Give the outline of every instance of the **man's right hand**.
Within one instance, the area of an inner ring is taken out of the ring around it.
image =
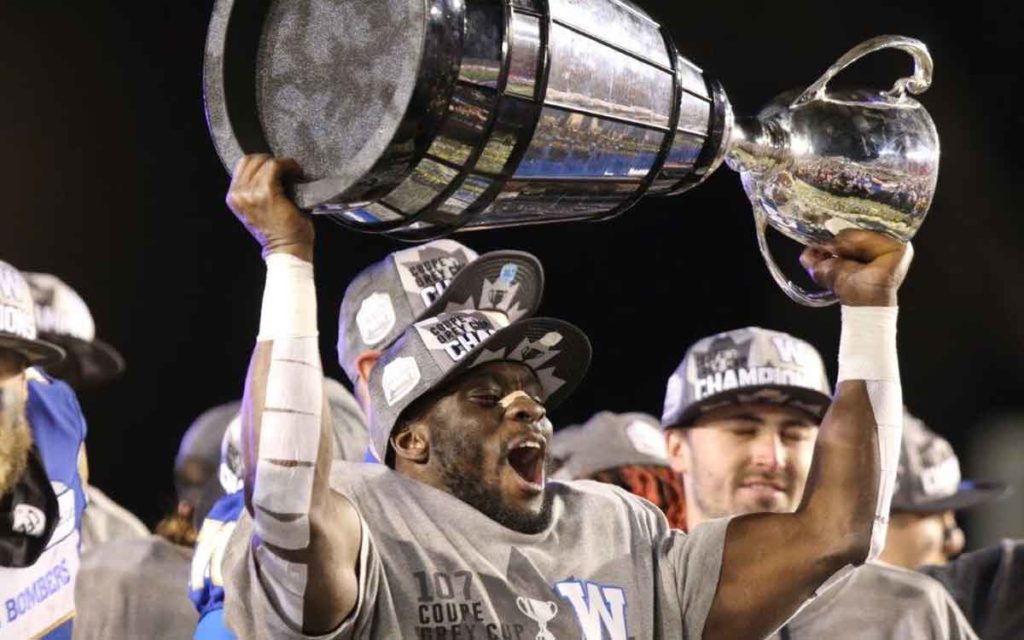
[[[234,170],[231,184],[226,200],[229,207],[250,233],[260,244],[264,258],[273,253],[286,253],[311,262],[313,258],[314,230],[311,218],[302,213],[286,195],[283,182],[285,178],[301,176],[301,169],[295,160],[276,158],[263,153],[241,157]]]

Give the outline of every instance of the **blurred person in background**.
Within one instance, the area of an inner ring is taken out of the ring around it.
[[[35,368],[59,363],[65,356],[63,349],[38,337],[34,307],[29,287],[19,271],[0,261],[0,604],[0,640],[21,640],[27,638],[70,639],[75,611],[74,592],[79,566],[80,521],[86,502],[83,487],[85,421],[76,397],[68,385]]]
[[[889,536],[880,559],[910,569],[917,569],[941,582],[951,594],[979,635],[987,640],[1010,640],[1024,637],[1024,554],[1024,540],[1002,540],[1000,544],[961,555],[967,541],[954,516],[957,511],[997,500],[1007,494],[1009,487],[1003,482],[962,480],[959,461],[950,443],[932,431],[920,420],[906,412],[901,456],[893,500]]]
[[[571,426],[556,431],[551,442],[552,462],[551,480],[571,480],[588,479],[615,485],[649,501],[662,510],[672,527],[685,530],[685,496],[681,480],[671,467],[658,420],[652,416],[641,413],[614,413],[605,411],[594,415],[583,425]]]
[[[668,384],[662,421],[672,467],[683,477],[687,526],[692,528],[709,519],[742,514],[794,512],[802,502],[818,438],[819,426],[832,397],[822,358],[813,345],[785,333],[750,327],[703,338],[690,347]],[[806,638],[876,639],[881,638],[977,638],[969,624],[941,585],[919,573],[870,561],[850,571],[801,609],[772,638],[783,640]]]
[[[232,403],[235,411],[218,447],[219,454],[217,475],[218,483],[213,492],[221,494],[206,515],[196,541],[188,582],[188,595],[198,615],[198,623],[190,626],[185,637],[207,640],[224,640],[236,637],[223,624],[224,584],[220,565],[226,545],[244,508],[243,479],[245,472],[242,453],[241,420],[237,411],[239,403]],[[335,460],[361,461],[370,441],[363,411],[352,395],[336,380],[325,378],[325,392],[333,420],[332,437]],[[179,591],[185,587],[184,581],[178,585]]]
[[[173,640],[190,638],[198,616],[182,587],[188,580],[198,527],[216,500],[223,494],[219,475],[221,441],[232,420],[237,416],[240,404],[237,400],[207,410],[192,423],[182,438],[174,465],[176,503],[173,511],[157,525],[155,534],[144,537],[115,539],[96,546],[84,557],[75,596],[78,613],[74,636],[76,640],[137,639]]]
[[[35,305],[36,320],[40,337],[62,347],[68,355],[61,363],[45,367],[48,374],[67,383],[77,391],[105,386],[120,376],[125,368],[125,361],[115,348],[96,337],[95,323],[87,305],[77,292],[57,277],[49,274],[24,272],[24,276],[29,285]],[[96,486],[88,482],[86,462],[82,469],[88,506],[83,516],[81,549],[84,554],[98,544],[112,539],[147,536],[149,531],[139,519],[110,498]]]

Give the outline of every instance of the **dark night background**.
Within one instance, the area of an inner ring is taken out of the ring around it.
[[[223,205],[228,178],[207,136],[201,96],[201,62],[210,3],[163,0],[73,3],[7,1],[0,5],[0,178],[3,188],[0,257],[22,269],[56,273],[80,292],[92,309],[100,337],[120,348],[130,365],[123,380],[81,397],[90,425],[89,448],[93,481],[152,525],[172,504],[172,459],[182,433],[202,409],[238,397],[257,325],[264,270],[256,247]],[[922,96],[942,135],[943,157],[938,192],[929,218],[915,241],[917,260],[901,295],[901,359],[906,400],[913,410],[965,452],[978,440],[978,423],[1024,409],[1024,253],[1024,223],[1017,197],[1024,139],[1024,81],[1020,73],[1024,8],[1012,2],[844,2],[731,3],[636,0],[671,30],[682,53],[723,82],[738,113],[752,113],[781,90],[810,85],[844,50],[875,34],[896,33],[920,38],[930,46],[937,68],[933,88]],[[582,420],[598,409],[643,410],[659,415],[665,382],[690,341],[718,330],[754,324],[787,330],[819,345],[834,376],[839,311],[803,309],[787,300],[770,279],[757,251],[750,210],[736,175],[724,168],[699,189],[671,200],[647,200],[617,220],[461,235],[458,239],[481,251],[506,247],[534,251],[546,266],[548,285],[542,313],[572,320],[587,331],[596,347],[593,367],[580,392],[553,416],[559,425]],[[323,354],[328,373],[343,378],[333,354],[338,304],[348,278],[398,245],[382,238],[359,235],[320,220],[317,261]],[[912,66],[901,52],[871,56],[843,77],[853,82],[886,89]],[[966,474],[983,477],[1001,472],[965,459]],[[1024,486],[996,510],[1020,510]],[[1002,534],[1024,536],[1020,514],[1015,529]]]

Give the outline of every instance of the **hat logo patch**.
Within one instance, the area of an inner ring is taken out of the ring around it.
[[[446,317],[432,324],[418,328],[423,336],[428,347],[432,350],[443,350],[453,362],[459,362],[473,350],[494,334],[496,330],[491,322],[481,315],[462,314]]]
[[[45,531],[46,525],[46,517],[42,510],[32,505],[26,504],[16,504],[13,510],[13,515],[12,530],[29,536],[38,537],[42,536]]]
[[[382,376],[382,386],[386,400],[389,406],[393,406],[412,391],[421,380],[421,374],[418,365],[413,357],[401,357],[394,360],[385,366]]]
[[[464,267],[464,263],[453,257],[435,257],[405,267],[419,292],[422,301],[425,306],[430,306],[439,298],[451,283],[456,274]]]
[[[36,339],[36,334],[33,316],[22,309],[0,304],[0,333],[6,332],[27,339]]]
[[[365,345],[372,346],[384,340],[394,327],[397,321],[395,311],[390,296],[385,293],[378,292],[372,294],[363,300],[356,315],[356,322],[361,338]]]
[[[5,302],[12,303],[16,303],[25,297],[25,293],[22,283],[23,281],[21,275],[14,269],[6,265],[0,265],[0,298],[6,299]]]
[[[694,354],[698,377],[705,377],[745,366],[749,358],[751,340],[739,344],[730,337],[723,338],[716,338],[712,340],[706,351]]]
[[[920,475],[923,491],[930,496],[949,496],[956,493],[960,484],[961,474],[958,462],[955,457],[950,457],[935,466],[923,469]]]

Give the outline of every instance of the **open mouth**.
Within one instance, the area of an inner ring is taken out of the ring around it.
[[[543,442],[535,439],[524,439],[513,443],[508,452],[507,456],[509,465],[523,481],[534,488],[543,487],[544,481],[544,462],[545,446]]]

